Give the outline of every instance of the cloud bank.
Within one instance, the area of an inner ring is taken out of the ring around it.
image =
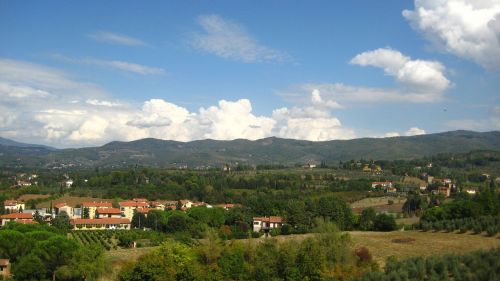
[[[8,138],[63,147],[71,147],[89,145],[100,145],[113,140],[132,140],[149,137],[185,141],[209,138],[221,140],[229,140],[238,138],[255,139],[273,136],[317,141],[335,139],[349,139],[357,136],[352,129],[344,128],[338,118],[331,115],[331,109],[339,106],[333,102],[326,102],[318,90],[311,92],[308,100],[302,107],[280,108],[274,110],[271,116],[256,115],[253,111],[251,100],[241,99],[233,101],[221,100],[217,104],[192,111],[163,99],[150,99],[138,104],[132,104],[125,101],[112,99],[110,94],[101,89],[96,85],[75,81],[66,73],[49,67],[17,60],[0,59],[0,135]]]

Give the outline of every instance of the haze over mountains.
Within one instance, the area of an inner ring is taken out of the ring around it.
[[[106,167],[125,167],[137,164],[146,166],[167,167],[193,167],[206,166],[219,167],[226,163],[251,165],[262,164],[276,164],[291,165],[299,163],[305,164],[311,161],[318,163],[323,160],[329,162],[354,159],[384,159],[388,160],[418,158],[443,153],[461,153],[477,150],[500,150],[500,131],[495,131],[482,133],[469,131],[453,131],[441,133],[406,137],[376,138],[365,138],[349,140],[337,140],[318,142],[278,138],[272,137],[253,141],[240,139],[230,141],[202,140],[187,142],[153,139],[144,139],[128,142],[112,142],[99,147],[94,147],[71,149],[59,149],[38,145],[31,145],[0,138],[0,167],[79,168]]]

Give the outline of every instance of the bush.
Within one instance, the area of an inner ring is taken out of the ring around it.
[[[251,237],[254,238],[260,238],[262,235],[262,233],[260,232],[252,232]]]
[[[277,228],[272,228],[270,232],[271,236],[277,236],[281,234],[281,229]]]
[[[497,227],[493,226],[491,226],[487,228],[486,231],[488,236],[492,237],[496,235],[498,231]]]
[[[293,229],[290,225],[286,224],[281,227],[281,235],[289,235],[293,233]]]

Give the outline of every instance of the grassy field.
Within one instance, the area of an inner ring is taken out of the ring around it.
[[[21,195],[17,200],[23,201],[25,202],[31,199],[38,199],[50,197],[50,195],[46,194],[45,195],[41,194],[23,194],[25,195]]]
[[[111,266],[112,270],[106,272],[105,276],[101,277],[101,281],[107,281],[116,280],[117,275],[123,265],[129,262],[133,262],[137,260],[141,256],[158,247],[146,247],[142,248],[120,249],[108,251],[106,253],[106,260]]]
[[[381,212],[400,213],[403,205],[407,198],[401,197],[397,197],[383,196],[385,197],[380,197],[364,198],[360,200],[354,202],[350,204],[354,213],[361,213],[363,209],[371,207],[377,212]],[[389,205],[389,200],[393,200],[393,204]]]
[[[53,206],[56,204],[61,203],[66,203],[70,206],[74,207],[78,204],[80,204],[83,202],[90,202],[95,201],[99,202],[101,201],[112,202],[112,200],[108,199],[95,198],[89,197],[78,197],[70,196],[67,194],[57,199],[51,201]],[[38,208],[46,208],[50,207],[50,201],[46,202],[43,202],[37,205]]]
[[[500,247],[500,237],[487,237],[483,235],[462,234],[435,232],[405,231],[385,232],[365,232],[355,231],[350,233],[353,243],[354,248],[364,246],[368,248],[379,265],[383,266],[387,257],[391,256],[395,256],[400,259],[416,256],[420,256],[439,255],[449,253],[463,253],[481,249],[487,249]]]

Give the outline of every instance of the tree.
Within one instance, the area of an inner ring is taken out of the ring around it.
[[[62,266],[67,265],[70,261],[76,249],[78,249],[78,245],[74,240],[70,240],[62,236],[56,236],[48,239],[44,241],[38,242],[34,250],[34,254],[38,256],[44,263],[47,270],[52,276],[52,280],[55,280],[56,274],[57,269]]]
[[[65,211],[61,211],[51,222],[51,225],[58,229],[59,229],[65,232],[69,231],[72,227],[70,223],[70,219],[66,212]]]
[[[46,271],[45,266],[41,259],[37,256],[33,254],[29,254],[20,258],[18,262],[15,263],[13,267],[12,272],[16,280],[35,281],[40,280],[44,280],[46,276]]]
[[[396,230],[397,226],[394,217],[386,214],[378,214],[375,219],[374,224],[374,229],[378,231],[391,231]]]
[[[45,222],[42,216],[40,215],[38,210],[36,210],[33,216],[33,219],[37,222],[41,224],[44,224]]]
[[[89,209],[88,207],[84,207],[83,210],[82,214],[82,218],[87,219],[91,218],[90,217],[89,213]]]
[[[367,231],[374,230],[374,223],[377,215],[374,209],[370,207],[363,210],[361,214],[359,222],[359,226],[360,230]]]

